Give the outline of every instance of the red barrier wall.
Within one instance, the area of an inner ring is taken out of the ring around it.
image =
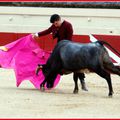
[[[0,32],[0,45],[4,45],[16,40],[20,38],[29,34],[30,33],[6,33]],[[120,36],[104,35],[95,35],[93,36],[99,40],[103,40],[106,41],[118,51],[120,52]],[[52,50],[54,47],[56,43],[56,39],[54,40],[53,40],[51,35],[48,35],[44,36],[39,38],[41,39],[37,40],[37,41],[42,49],[48,50]],[[73,37],[73,41],[84,43],[86,43],[90,42],[89,37],[88,35],[74,35]]]

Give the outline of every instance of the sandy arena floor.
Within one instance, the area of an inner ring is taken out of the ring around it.
[[[108,87],[106,81],[95,74],[87,74],[86,77],[86,81],[89,91],[87,92],[81,90],[80,88],[79,93],[80,94],[75,94],[71,93],[73,92],[74,83],[72,79],[72,74],[70,75],[63,76],[59,84],[55,89],[44,92],[35,89],[32,84],[28,81],[24,81],[18,89],[16,86],[16,84],[14,72],[12,70],[0,69],[0,118],[114,118],[120,118],[120,77],[116,75],[112,75],[112,79],[114,91],[114,95],[113,98],[109,98],[108,95]]]

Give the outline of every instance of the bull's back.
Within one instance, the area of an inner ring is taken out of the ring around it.
[[[98,56],[100,53],[100,46],[98,46],[94,43],[83,44],[71,42],[69,42],[69,43],[62,47],[60,51],[60,55],[64,66],[66,69],[70,69],[87,68],[89,66],[93,66],[98,60]]]

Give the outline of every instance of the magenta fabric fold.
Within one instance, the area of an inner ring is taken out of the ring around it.
[[[4,46],[8,48],[8,51],[4,51],[0,50],[0,64],[2,68],[10,69],[14,69],[16,78],[16,82],[17,88],[21,83],[21,82],[25,80],[29,80],[35,87],[35,88],[39,89],[40,87],[40,85],[44,79],[44,76],[41,70],[38,75],[38,77],[35,73],[35,70],[38,64],[45,64],[51,53],[50,51],[46,51],[40,48],[39,46],[32,37],[31,33],[30,35],[23,37],[17,40],[16,41],[6,45]],[[60,75],[58,75],[54,83],[54,88],[59,83],[60,79]]]

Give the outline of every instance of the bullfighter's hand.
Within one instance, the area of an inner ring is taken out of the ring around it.
[[[33,32],[32,37],[34,40],[38,40],[39,38],[39,37],[37,33],[34,33]]]

